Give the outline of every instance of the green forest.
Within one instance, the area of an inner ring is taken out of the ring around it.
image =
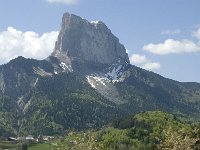
[[[65,134],[64,138],[58,139],[52,141],[52,149],[68,150],[77,150],[81,149],[84,150],[90,149],[95,150],[173,150],[200,150],[200,128],[199,124],[190,124],[183,122],[179,120],[174,116],[170,114],[159,111],[148,111],[116,120],[101,129],[97,130],[90,130],[78,132],[73,130],[69,131]]]

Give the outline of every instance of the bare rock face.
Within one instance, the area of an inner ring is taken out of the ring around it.
[[[129,59],[125,49],[123,45],[119,43],[119,39],[113,35],[111,31],[104,23],[100,21],[96,22],[90,22],[78,16],[69,13],[65,13],[63,16],[61,29],[56,43],[55,46],[54,53],[53,51],[52,56],[74,60],[88,61],[89,62],[104,64],[109,64],[116,63],[125,64],[129,63]]]

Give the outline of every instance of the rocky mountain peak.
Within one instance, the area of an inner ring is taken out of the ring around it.
[[[82,18],[73,14],[67,13],[66,12],[63,16],[61,29],[57,40],[55,46],[54,51],[52,54],[52,56],[58,57],[63,59],[64,58],[71,61],[75,60],[79,60],[84,61],[95,63],[106,64],[120,63],[122,64],[129,63],[129,59],[124,46],[123,45],[119,43],[119,39],[115,36],[113,35],[111,31],[103,22],[99,21],[94,21],[90,22],[85,19]]]

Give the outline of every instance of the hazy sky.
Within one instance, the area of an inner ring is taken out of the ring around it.
[[[64,12],[68,12],[73,13],[91,21],[96,20],[100,20],[104,22],[120,40],[120,41],[126,48],[130,56],[131,63],[143,68],[153,71],[166,77],[180,81],[189,81],[200,82],[200,69],[197,67],[200,66],[200,0],[0,0],[0,64],[6,63],[11,59],[20,55],[33,58],[42,59],[46,57],[52,52],[60,27],[62,16]]]

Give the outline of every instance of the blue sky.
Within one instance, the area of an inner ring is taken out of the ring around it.
[[[200,14],[200,0],[13,0],[0,0],[0,64],[6,63],[11,59],[20,55],[33,58],[42,59],[48,56],[51,52],[54,46],[54,42],[60,29],[61,19],[64,12],[69,12],[80,16],[90,21],[96,20],[100,20],[104,22],[120,40],[120,42],[127,48],[131,61],[131,63],[143,68],[153,71],[165,77],[180,81],[185,81],[200,82],[200,70],[198,67],[200,64],[200,18],[198,14]]]

